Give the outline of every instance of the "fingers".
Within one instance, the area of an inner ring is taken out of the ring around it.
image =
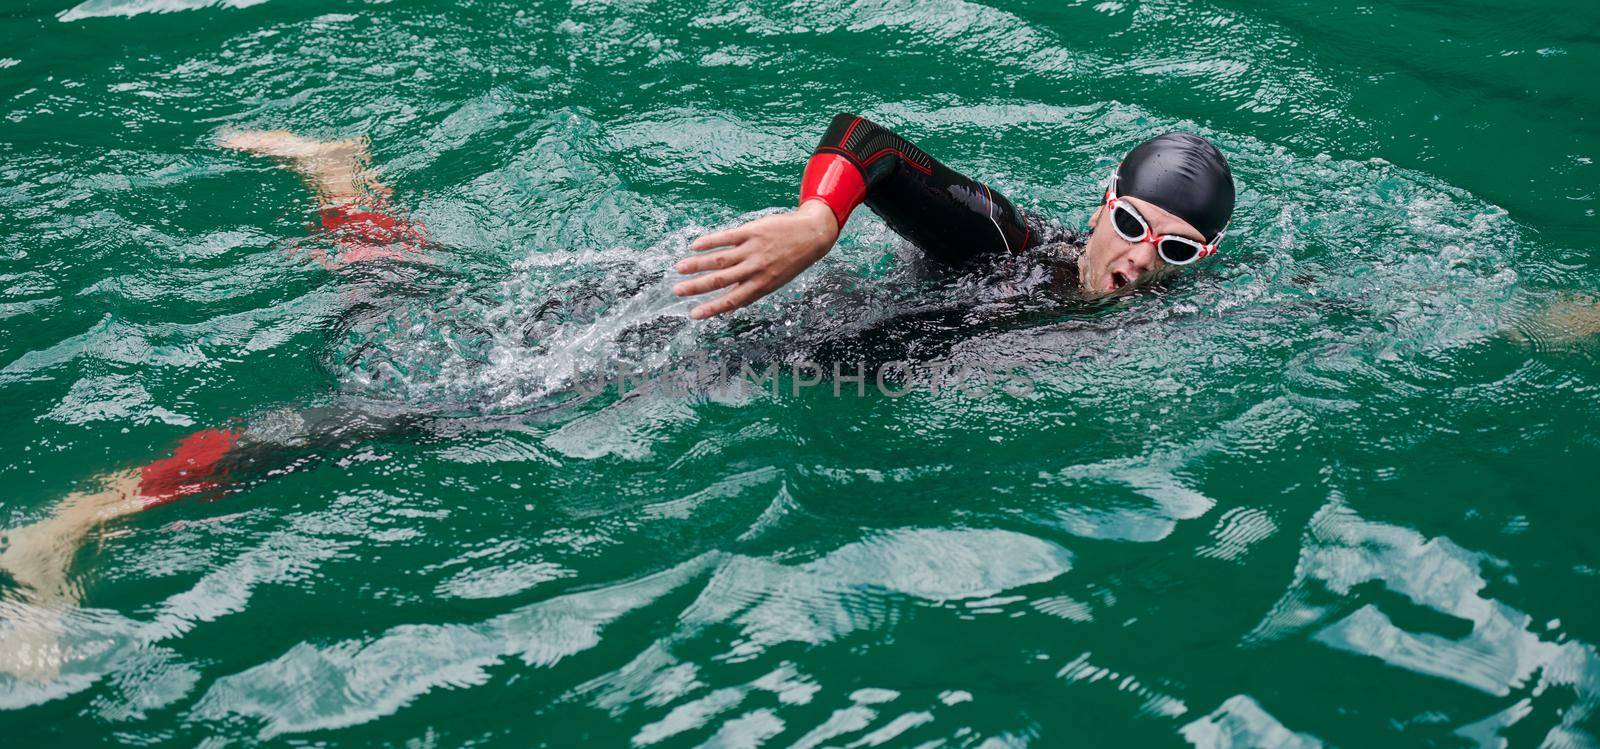
[[[690,318],[698,320],[729,312],[748,305],[765,295],[769,290],[754,281],[747,281],[742,283],[729,292],[708,303],[697,306],[690,313]]]
[[[744,259],[747,253],[741,252],[740,247],[687,258],[678,262],[674,267],[679,274],[691,274],[714,270],[719,270],[732,267]]]
[[[730,246],[739,244],[749,237],[749,223],[737,227],[705,235],[698,238],[691,244],[691,248],[698,251]]]
[[[746,279],[756,270],[747,264],[741,264],[729,269],[711,273],[678,283],[673,288],[673,293],[678,296],[692,296],[702,294],[732,285]]]

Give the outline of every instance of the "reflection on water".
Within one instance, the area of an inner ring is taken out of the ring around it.
[[[57,15],[61,21],[68,22],[101,17],[122,16],[134,16],[146,13],[164,13],[213,7],[223,7],[240,8],[258,4],[267,0],[86,0]]]
[[[226,562],[140,618],[81,608],[63,619],[70,657],[61,675],[48,682],[2,678],[4,705],[13,709],[66,697],[106,681],[97,711],[106,719],[126,720],[194,698],[195,719],[255,716],[263,738],[362,724],[400,711],[430,691],[478,688],[505,679],[505,662],[546,670],[602,643],[623,618],[676,622],[615,667],[568,690],[557,701],[642,718],[631,741],[643,746],[688,733],[749,741],[787,731],[789,711],[809,707],[823,688],[804,666],[789,660],[793,643],[817,646],[862,634],[893,639],[905,620],[1021,613],[1020,604],[1077,626],[1094,621],[1090,607],[1064,595],[1038,595],[1072,568],[1072,553],[1035,537],[1003,531],[904,530],[848,545],[799,565],[746,555],[706,554],[649,576],[558,596],[473,623],[401,624],[366,639],[300,644],[264,663],[203,685],[195,665],[166,645],[205,623],[245,612],[256,588],[303,580],[353,548],[344,538],[370,535],[386,514],[408,514],[405,503],[375,496],[343,503],[328,513],[308,515]],[[1246,638],[1246,654],[1285,640],[1304,639],[1503,699],[1499,709],[1452,727],[1461,738],[1484,743],[1533,714],[1561,716],[1544,737],[1547,746],[1584,746],[1594,741],[1584,728],[1600,690],[1600,661],[1593,647],[1486,594],[1485,567],[1503,563],[1442,538],[1362,518],[1336,497],[1309,520],[1289,587]],[[1179,733],[1196,746],[1318,746],[1319,739],[1281,723],[1249,694],[1237,694],[1198,718],[1183,685],[1120,672],[1083,652],[1054,666],[1056,678],[1077,689],[1107,688],[1132,697],[1140,715],[1184,720]],[[797,740],[805,746],[854,738],[885,740],[923,726],[923,736],[951,730],[938,716],[975,696],[951,685],[920,706],[883,710],[899,693],[879,688],[859,690]],[[445,577],[441,595],[503,597],[571,574],[552,562],[535,569],[514,561]],[[1466,623],[1453,634],[1407,630],[1385,612],[1401,600]],[[757,476],[722,491],[644,508],[641,517],[688,517],[710,502],[765,483]],[[1248,510],[1221,521],[1213,544],[1195,549],[1196,556],[1214,556],[1240,535],[1262,534]],[[718,661],[769,668],[746,683],[729,685],[705,670]],[[12,601],[5,620],[15,623],[36,615]],[[1370,582],[1400,597],[1374,599]],[[511,547],[503,547],[479,559],[504,559]],[[161,564],[159,550],[146,563]]]
[[[1558,707],[1541,704],[1541,710],[1562,716],[1542,741],[1545,746],[1591,746],[1596,739],[1580,729],[1600,699],[1600,660],[1593,645],[1564,637],[1557,621],[1537,622],[1532,616],[1485,595],[1484,566],[1504,563],[1464,549],[1444,537],[1430,539],[1412,530],[1363,520],[1336,497],[1314,516],[1306,533],[1292,586],[1247,639],[1258,643],[1308,633],[1315,641],[1337,649],[1378,658],[1389,665],[1459,684],[1501,698],[1520,695],[1498,712],[1458,728],[1457,736],[1482,743],[1493,743],[1493,738],[1533,712],[1536,700],[1560,703]],[[1361,585],[1374,582],[1420,607],[1470,623],[1470,632],[1451,638],[1430,632],[1411,632],[1397,625],[1378,603],[1364,601]]]
[[[1198,749],[1229,749],[1235,747],[1274,747],[1280,749],[1316,749],[1323,746],[1322,742],[1311,736],[1290,731],[1262,709],[1256,701],[1245,695],[1237,695],[1225,701],[1213,712],[1184,726],[1181,730],[1182,736]]]
[[[543,669],[599,644],[612,621],[658,600],[670,591],[701,580],[701,593],[680,613],[674,633],[610,675],[599,677],[576,691],[615,713],[632,707],[661,708],[687,695],[695,685],[693,664],[672,656],[673,642],[693,638],[701,628],[733,625],[741,633],[725,658],[747,660],[782,642],[822,643],[859,631],[888,631],[903,605],[881,599],[884,591],[932,603],[989,597],[1030,583],[1047,581],[1068,570],[1070,556],[1064,549],[1018,534],[987,531],[910,531],[847,547],[798,568],[742,557],[703,556],[650,577],[537,603],[474,625],[401,625],[372,640],[317,646],[302,644],[271,662],[216,681],[196,706],[200,716],[251,715],[264,719],[263,737],[357,724],[395,712],[416,697],[438,688],[467,688],[489,681],[489,668],[509,657]],[[782,703],[805,704],[813,692],[789,665],[742,688],[722,688],[676,705],[665,718],[645,726],[633,740],[645,744],[710,723],[738,705],[749,687],[774,692]],[[782,720],[767,712],[751,726],[733,721],[722,728],[742,734]]]
[[[566,596],[529,606],[475,625],[407,625],[396,628],[369,642],[347,642],[325,647],[302,644],[270,662],[216,681],[196,705],[198,716],[218,718],[230,713],[262,718],[262,737],[355,725],[395,712],[414,698],[437,688],[465,688],[487,682],[486,669],[506,658],[516,658],[531,667],[550,667],[563,659],[598,645],[605,626],[627,613],[648,604],[706,567],[704,559],[649,577],[589,593]]]

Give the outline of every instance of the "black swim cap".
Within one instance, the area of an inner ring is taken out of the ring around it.
[[[1116,195],[1140,198],[1160,207],[1191,224],[1209,244],[1215,241],[1230,219],[1235,201],[1235,192],[1231,171],[1221,152],[1205,138],[1185,132],[1169,132],[1146,141],[1135,148],[1124,158],[1117,170]]]

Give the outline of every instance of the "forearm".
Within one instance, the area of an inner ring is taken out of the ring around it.
[[[841,227],[855,207],[864,203],[884,220],[893,230],[933,256],[956,263],[982,254],[1019,251],[1037,241],[1026,217],[1001,194],[941,164],[909,141],[870,121],[854,115],[837,114],[808,163],[802,184],[801,203],[816,200],[828,204]]]
[[[690,317],[700,319],[739,309],[788,283],[829,251],[852,210],[863,202],[882,217],[891,228],[933,256],[949,262],[962,262],[986,253],[1018,252],[1041,240],[1040,233],[1002,195],[947,168],[904,139],[864,119],[850,115],[838,115],[808,163],[802,183],[799,209],[790,213],[765,216],[745,224],[699,237],[690,247],[700,254],[677,263],[678,273],[701,275],[674,285],[674,294],[687,297],[730,288],[719,298],[692,308]]]

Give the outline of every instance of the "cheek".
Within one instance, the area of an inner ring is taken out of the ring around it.
[[[1090,266],[1098,269],[1109,263],[1114,256],[1118,246],[1123,241],[1103,226],[1097,226],[1092,233],[1085,249],[1084,258]]]

